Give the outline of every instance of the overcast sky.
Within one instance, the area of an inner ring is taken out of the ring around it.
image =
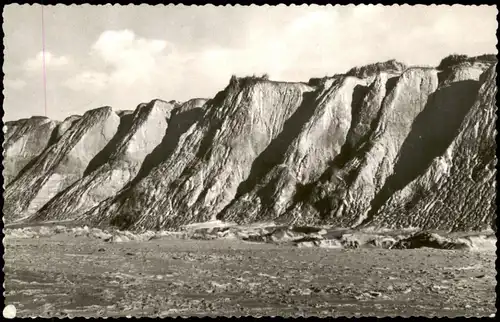
[[[87,110],[107,105],[117,109],[133,109],[140,103],[156,98],[181,101],[196,97],[212,97],[226,86],[232,73],[240,76],[267,72],[273,80],[306,81],[310,78],[344,72],[352,67],[393,58],[411,65],[437,65],[444,56],[453,53],[473,55],[496,52],[497,9],[493,6],[330,6],[326,7],[312,6],[217,7],[213,6],[110,6],[72,5],[43,6],[45,55],[42,55],[42,7],[38,5],[14,5],[4,7],[4,100],[5,121],[44,114],[43,57],[45,57],[47,108],[47,116],[60,120],[72,114],[81,114]]]

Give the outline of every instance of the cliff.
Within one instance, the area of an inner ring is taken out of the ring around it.
[[[104,202],[83,217],[95,224],[111,224],[122,228],[127,227],[135,228],[174,227],[191,222],[210,220],[234,198],[238,187],[250,174],[252,165],[278,135],[283,132],[285,123],[297,111],[302,112],[310,107],[307,94],[313,90],[305,84],[281,83],[266,81],[243,81],[239,83],[233,83],[206,104],[206,109],[199,122],[190,127],[179,139],[178,143],[171,153],[145,177],[123,191],[116,197]],[[269,155],[272,160],[280,151],[270,151]]]
[[[4,216],[7,220],[17,219],[34,213],[52,198],[83,176],[86,168],[92,160],[105,146],[117,131],[120,119],[109,106],[87,112],[68,129],[61,136],[55,143],[49,146],[35,159],[27,166],[17,178],[6,187],[4,195]]]
[[[136,110],[114,112],[109,108],[102,108],[69,118],[60,124],[47,119],[23,120],[8,123],[4,148],[4,175],[12,182],[6,187],[4,212],[8,220],[29,216],[28,221],[73,219],[93,225],[110,226],[136,230],[158,228],[175,229],[185,224],[216,219],[246,223],[271,220],[287,224],[326,224],[344,227],[400,228],[417,227],[428,229],[480,230],[492,227],[495,218],[496,112],[496,62],[491,55],[470,58],[459,56],[445,59],[439,67],[409,67],[395,60],[353,68],[346,73],[302,83],[277,82],[258,77],[232,78],[228,86],[211,100],[195,99],[182,103],[156,100],[138,106]]]
[[[42,117],[31,117],[33,118],[14,121],[6,122],[4,126],[4,170],[3,174],[4,178],[4,185],[7,186],[19,173],[27,165],[45,149],[51,142],[54,135],[54,129],[58,126],[58,122]]]

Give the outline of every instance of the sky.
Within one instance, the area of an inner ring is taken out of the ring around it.
[[[496,54],[497,10],[495,6],[384,6],[380,5],[318,6],[207,6],[157,5],[120,6],[64,5],[47,6],[10,4],[4,7],[3,15],[4,21],[4,121],[40,115],[44,115],[57,120],[103,106],[110,106],[117,110],[131,110],[141,103],[156,99],[185,101],[191,98],[210,98],[228,85],[231,75],[242,76],[267,73],[273,80],[306,81],[311,78],[342,73],[355,66],[395,59],[410,65],[437,65],[442,58],[453,53],[476,55],[487,53]]]

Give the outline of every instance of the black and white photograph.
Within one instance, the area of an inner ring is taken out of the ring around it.
[[[39,4],[7,4],[3,6],[2,196],[4,297],[3,318],[124,317],[433,317],[496,317],[496,258],[497,14],[496,5],[249,5],[55,5]]]

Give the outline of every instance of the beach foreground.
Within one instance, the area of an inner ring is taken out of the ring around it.
[[[427,248],[401,250],[372,248],[344,249],[337,248],[297,247],[286,244],[257,243],[233,239],[197,240],[168,236],[147,240],[115,243],[72,233],[61,233],[55,235],[26,238],[9,237],[5,239],[5,279],[6,303],[15,305],[19,317],[40,316],[243,316],[352,316],[356,315],[389,316],[489,316],[495,312],[495,253],[491,250],[484,251],[442,250]]]

